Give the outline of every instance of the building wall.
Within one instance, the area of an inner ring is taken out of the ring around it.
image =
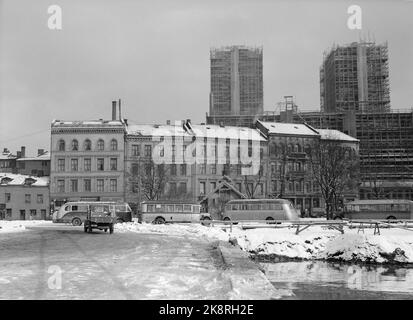
[[[49,176],[50,174],[50,160],[17,160],[17,172],[20,174],[38,176],[38,177],[45,176]]]
[[[216,49],[212,49],[210,54],[211,72],[210,115],[254,115],[263,112],[263,77],[262,48],[252,48],[240,46],[233,46]]]
[[[123,124],[108,126],[102,120],[101,124],[86,125],[82,127],[82,125],[59,125],[58,123],[52,124],[51,141],[51,169],[50,196],[51,200],[59,202],[66,201],[89,200],[95,199],[102,201],[124,201],[124,129]],[[71,144],[73,140],[78,140],[78,151],[71,150]],[[98,150],[97,146],[99,140],[104,140],[104,151]],[[91,150],[85,150],[84,145],[86,139],[89,139],[91,143]],[[104,165],[103,170],[98,170],[98,159],[104,159]],[[65,151],[59,151],[59,140],[65,141]],[[113,139],[117,141],[117,150],[111,150],[111,142]],[[72,168],[72,159],[78,160],[78,169]],[[77,181],[77,191],[71,190],[72,181]],[[111,169],[111,159],[116,159],[116,169]],[[64,190],[59,190],[59,181],[64,181]],[[90,159],[90,170],[86,170],[88,166],[84,159]],[[116,181],[116,190],[111,190],[111,186],[115,187],[112,181]],[[87,190],[86,182],[90,181],[90,191]],[[99,190],[101,181],[103,181],[103,191]],[[59,168],[59,161],[64,164],[64,168]]]
[[[4,216],[0,218],[8,220],[37,220],[50,219],[50,211],[49,188],[46,186],[0,185],[0,204],[5,204]],[[6,198],[10,195],[10,200]]]

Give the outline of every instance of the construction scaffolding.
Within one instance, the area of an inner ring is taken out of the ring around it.
[[[325,52],[322,65],[320,68],[320,100],[322,112],[350,111],[373,112],[390,112],[390,96],[388,62],[388,48],[387,43],[378,45],[373,42],[355,42],[348,45],[342,46],[334,46],[329,52]]]

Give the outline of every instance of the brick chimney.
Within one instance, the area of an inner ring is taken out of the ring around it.
[[[38,151],[37,155],[40,156],[43,154],[44,154],[44,149],[38,149]]]
[[[116,106],[117,102],[116,101],[112,101],[112,121],[115,121],[116,119]]]

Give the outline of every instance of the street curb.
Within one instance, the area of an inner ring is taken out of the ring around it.
[[[228,279],[231,284],[232,290],[228,297],[231,299],[236,299],[245,300],[249,299],[258,300],[279,299],[286,296],[291,296],[292,292],[289,290],[283,290],[274,288],[274,287],[259,268],[258,264],[254,262],[249,258],[248,254],[241,250],[240,246],[234,246],[227,242],[219,241],[217,248],[221,255],[226,268],[223,275]]]

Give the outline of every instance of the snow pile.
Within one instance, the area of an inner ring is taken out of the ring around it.
[[[12,221],[0,220],[0,233],[7,233],[24,231],[28,226],[32,226],[40,224],[46,223],[49,221],[41,220],[14,220]]]
[[[239,231],[231,235],[236,237],[237,242],[243,250],[255,255],[274,255],[282,257],[302,259],[312,259],[318,252],[323,251],[327,243],[337,235],[337,232],[329,230],[324,230],[320,227],[316,227],[310,232],[303,232],[298,235],[295,234],[295,229],[289,229],[285,228],[281,229],[252,229],[241,232]]]
[[[238,231],[235,237],[237,242],[242,249],[253,255],[264,256],[273,256],[297,259],[308,259],[329,260],[374,263],[413,263],[413,232],[408,230],[394,229],[381,229],[381,235],[374,235],[372,230],[367,231],[365,234],[346,228],[344,234],[321,227],[313,227],[295,235],[295,230],[287,229],[258,229],[246,230],[241,233]]]
[[[205,237],[216,240],[227,241],[229,240],[229,234],[219,228],[209,227],[198,224],[160,224],[142,223],[132,222],[130,223],[123,223],[115,225],[115,230],[120,232],[124,232],[131,231],[129,232],[148,233],[156,233],[173,235],[178,236],[184,236]]]
[[[321,252],[318,258],[323,259],[378,263],[413,263],[413,232],[400,230],[399,234],[395,235],[370,235],[351,233],[338,236],[327,244],[325,250]]]

